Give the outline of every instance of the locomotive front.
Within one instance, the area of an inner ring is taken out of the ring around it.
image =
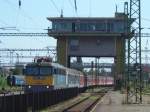
[[[24,72],[25,76],[26,84],[25,91],[28,92],[32,92],[47,91],[53,89],[52,71],[52,68],[49,62],[41,62],[39,63],[35,63],[27,64],[25,70],[25,74]]]

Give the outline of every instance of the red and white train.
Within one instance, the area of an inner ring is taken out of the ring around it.
[[[99,76],[87,75],[80,71],[74,69],[68,68],[56,63],[39,61],[40,62],[36,62],[30,63],[26,65],[24,74],[25,74],[26,85],[25,90],[29,91],[31,90],[35,91],[44,90],[49,90],[62,88],[79,87],[79,88],[91,86],[96,85],[105,86],[109,86],[114,84],[114,78],[110,76]]]
[[[87,86],[97,85],[104,86],[110,86],[114,84],[114,78],[111,76],[96,76],[88,75],[87,77],[86,75],[87,81],[85,79],[85,83],[87,83]]]

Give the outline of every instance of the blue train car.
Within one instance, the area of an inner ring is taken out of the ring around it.
[[[7,78],[7,84],[11,86],[25,86],[26,82],[25,80],[25,76],[21,75],[9,75]]]
[[[21,75],[16,75],[14,76],[15,78],[15,85],[18,86],[25,86],[26,82],[25,84],[25,76]]]

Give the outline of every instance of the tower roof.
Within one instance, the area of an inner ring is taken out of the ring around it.
[[[97,21],[110,20],[124,20],[124,15],[125,17],[124,13],[115,13],[115,17],[47,17],[48,20],[53,21]]]

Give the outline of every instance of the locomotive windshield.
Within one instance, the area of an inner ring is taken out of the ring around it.
[[[24,74],[29,75],[38,75],[39,74],[39,70],[38,67],[29,66],[27,67],[26,68],[26,72],[25,70],[26,73]]]
[[[26,69],[25,73],[26,72],[25,74],[28,75],[49,75],[53,72],[52,71],[51,67],[46,67],[48,66],[44,67],[46,66],[27,66]]]
[[[40,75],[49,75],[53,72],[52,71],[51,67],[40,67]]]

